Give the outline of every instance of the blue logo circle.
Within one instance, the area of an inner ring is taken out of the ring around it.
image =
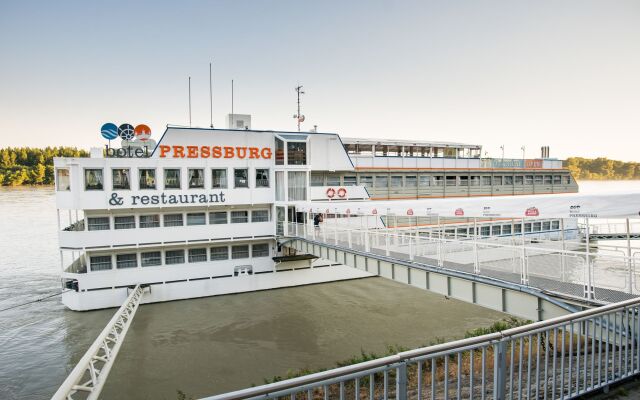
[[[135,136],[134,129],[133,125],[127,124],[123,124],[118,127],[118,137],[119,135],[122,140],[133,140]]]
[[[112,140],[116,138],[118,135],[118,128],[115,124],[111,123],[105,123],[101,128],[101,133],[103,137],[104,138],[108,140]]]

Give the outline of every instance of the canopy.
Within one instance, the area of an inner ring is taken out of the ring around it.
[[[634,193],[591,195],[579,194],[537,195],[465,197],[455,198],[375,201],[371,200],[349,201],[311,201],[294,203],[298,211],[317,213],[329,213],[371,215],[384,215],[388,214],[414,216],[423,216],[438,215],[444,217],[492,217],[517,218],[528,217],[551,218],[640,218],[640,193]]]

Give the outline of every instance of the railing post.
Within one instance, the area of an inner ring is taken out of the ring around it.
[[[560,218],[560,230],[562,247],[561,262],[561,279],[564,283],[565,278],[566,260],[565,261],[566,255],[565,229],[564,222],[564,218]]]
[[[524,285],[528,285],[528,281],[527,260],[525,242],[525,219],[523,216],[522,220],[522,224],[521,228],[522,234],[522,246],[521,251],[522,249],[521,255],[522,259],[521,266],[521,283]]]
[[[629,293],[633,295],[633,273],[634,275],[632,259],[631,240],[631,232],[630,221],[628,217],[626,220],[626,226],[627,248],[628,265],[629,273]]]
[[[407,369],[406,362],[402,362],[396,369],[396,400],[407,400]]]
[[[593,268],[590,255],[590,233],[589,218],[585,218],[585,225],[586,223],[585,232],[585,236],[586,244],[585,248],[587,275],[587,281],[585,287],[585,297],[590,300],[595,298],[594,294],[592,277],[593,279]]]
[[[473,229],[474,231],[473,239],[474,257],[474,271],[475,275],[480,273],[479,258],[477,240],[477,217],[474,217]]]
[[[439,214],[437,218],[438,230],[438,244],[437,248],[438,260],[438,265],[439,267],[443,267],[444,263],[443,262],[443,254],[442,248],[443,234],[443,230],[440,221],[440,217]]]
[[[493,400],[504,400],[506,393],[506,342],[502,340],[493,345],[494,353],[494,389]]]

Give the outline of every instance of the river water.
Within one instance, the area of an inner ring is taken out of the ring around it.
[[[503,314],[436,295],[380,278],[367,279],[148,305],[140,307],[103,392],[104,399],[177,399],[177,389],[195,397],[209,395],[263,383],[263,379],[286,374],[289,370],[326,368],[361,351],[382,352],[389,345],[412,347],[428,344],[439,338],[460,338],[465,331],[504,318]],[[51,396],[111,317],[114,309],[79,313],[65,310],[58,295],[36,303],[0,312],[0,399],[45,399]],[[48,188],[0,188],[0,310],[58,292],[60,288],[54,191]],[[609,192],[640,189],[640,182],[589,182],[581,184],[582,192]]]

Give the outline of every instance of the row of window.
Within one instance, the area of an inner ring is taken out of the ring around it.
[[[571,177],[567,175],[527,175],[485,176],[475,175],[471,176],[463,175],[429,175],[425,174],[417,175],[357,175],[346,176],[317,174],[312,172],[311,179],[311,186],[355,186],[359,185],[367,187],[386,188],[411,188],[435,186],[486,186],[509,185],[558,185],[571,183]]]
[[[522,223],[516,223],[514,224],[506,224],[500,225],[482,226],[478,228],[480,236],[494,236],[501,235],[522,234]],[[525,221],[524,228],[525,233],[543,232],[560,229],[560,220],[555,220],[553,221],[545,221],[528,223]],[[452,236],[456,234],[459,236],[473,235],[473,227],[469,228],[444,229],[445,234]]]
[[[215,246],[208,248],[199,248],[171,250],[142,252],[138,253],[127,253],[115,255],[115,267],[118,269],[167,265],[213,261],[218,261],[232,259],[244,259],[251,258],[268,257],[270,252],[268,243],[259,243],[250,245]],[[99,256],[90,256],[90,265],[91,271],[96,271],[109,270],[113,269],[113,257],[110,255],[101,255]]]
[[[163,222],[162,226],[167,227],[184,226],[186,221],[186,226],[203,225],[207,225],[207,213],[203,212],[183,213],[138,215],[138,226],[136,226],[136,216],[131,215],[127,216],[113,216],[113,229],[154,228],[161,226],[161,215]],[[269,210],[236,210],[232,211],[217,211],[208,213],[209,224],[218,224],[260,222],[266,222],[270,220],[270,215]],[[87,217],[87,229],[91,231],[111,229],[111,222],[108,216],[101,217]]]

